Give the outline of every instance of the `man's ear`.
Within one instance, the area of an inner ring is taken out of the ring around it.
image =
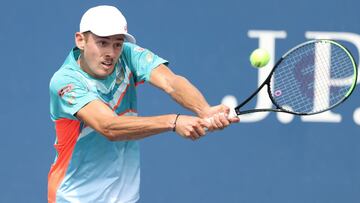
[[[77,47],[81,50],[83,50],[85,45],[85,35],[83,33],[77,32],[75,34],[75,43]]]

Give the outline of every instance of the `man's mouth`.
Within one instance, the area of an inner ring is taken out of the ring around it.
[[[112,68],[113,64],[113,62],[111,61],[105,61],[101,63],[104,67],[108,68]]]

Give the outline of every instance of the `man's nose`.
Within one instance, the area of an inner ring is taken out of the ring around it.
[[[106,51],[106,56],[108,57],[115,58],[118,52],[115,48],[111,47],[109,47]]]

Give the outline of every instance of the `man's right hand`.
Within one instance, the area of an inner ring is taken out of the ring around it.
[[[212,125],[209,123],[204,119],[192,116],[182,115],[180,115],[177,120],[176,123],[175,131],[180,135],[185,138],[188,138],[194,140],[198,139],[206,134],[205,128],[206,129],[208,128]]]

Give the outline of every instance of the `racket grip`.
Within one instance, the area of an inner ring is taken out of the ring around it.
[[[229,114],[228,114],[227,118],[229,119],[234,118],[238,116],[234,108],[230,108]],[[206,118],[205,121],[211,124],[213,120],[213,117],[208,117],[210,118]],[[219,113],[219,115],[224,115],[224,113]],[[206,132],[207,130],[208,132],[208,128],[204,128]]]
[[[230,108],[230,111],[228,115],[228,118],[234,118],[238,116],[234,108]]]
[[[230,108],[229,114],[228,114],[227,118],[229,119],[234,118],[238,116],[234,108]],[[210,118],[206,118],[205,120],[210,123],[211,123],[211,122],[213,119],[213,117],[208,117]],[[219,115],[224,115],[224,113],[219,113]]]

